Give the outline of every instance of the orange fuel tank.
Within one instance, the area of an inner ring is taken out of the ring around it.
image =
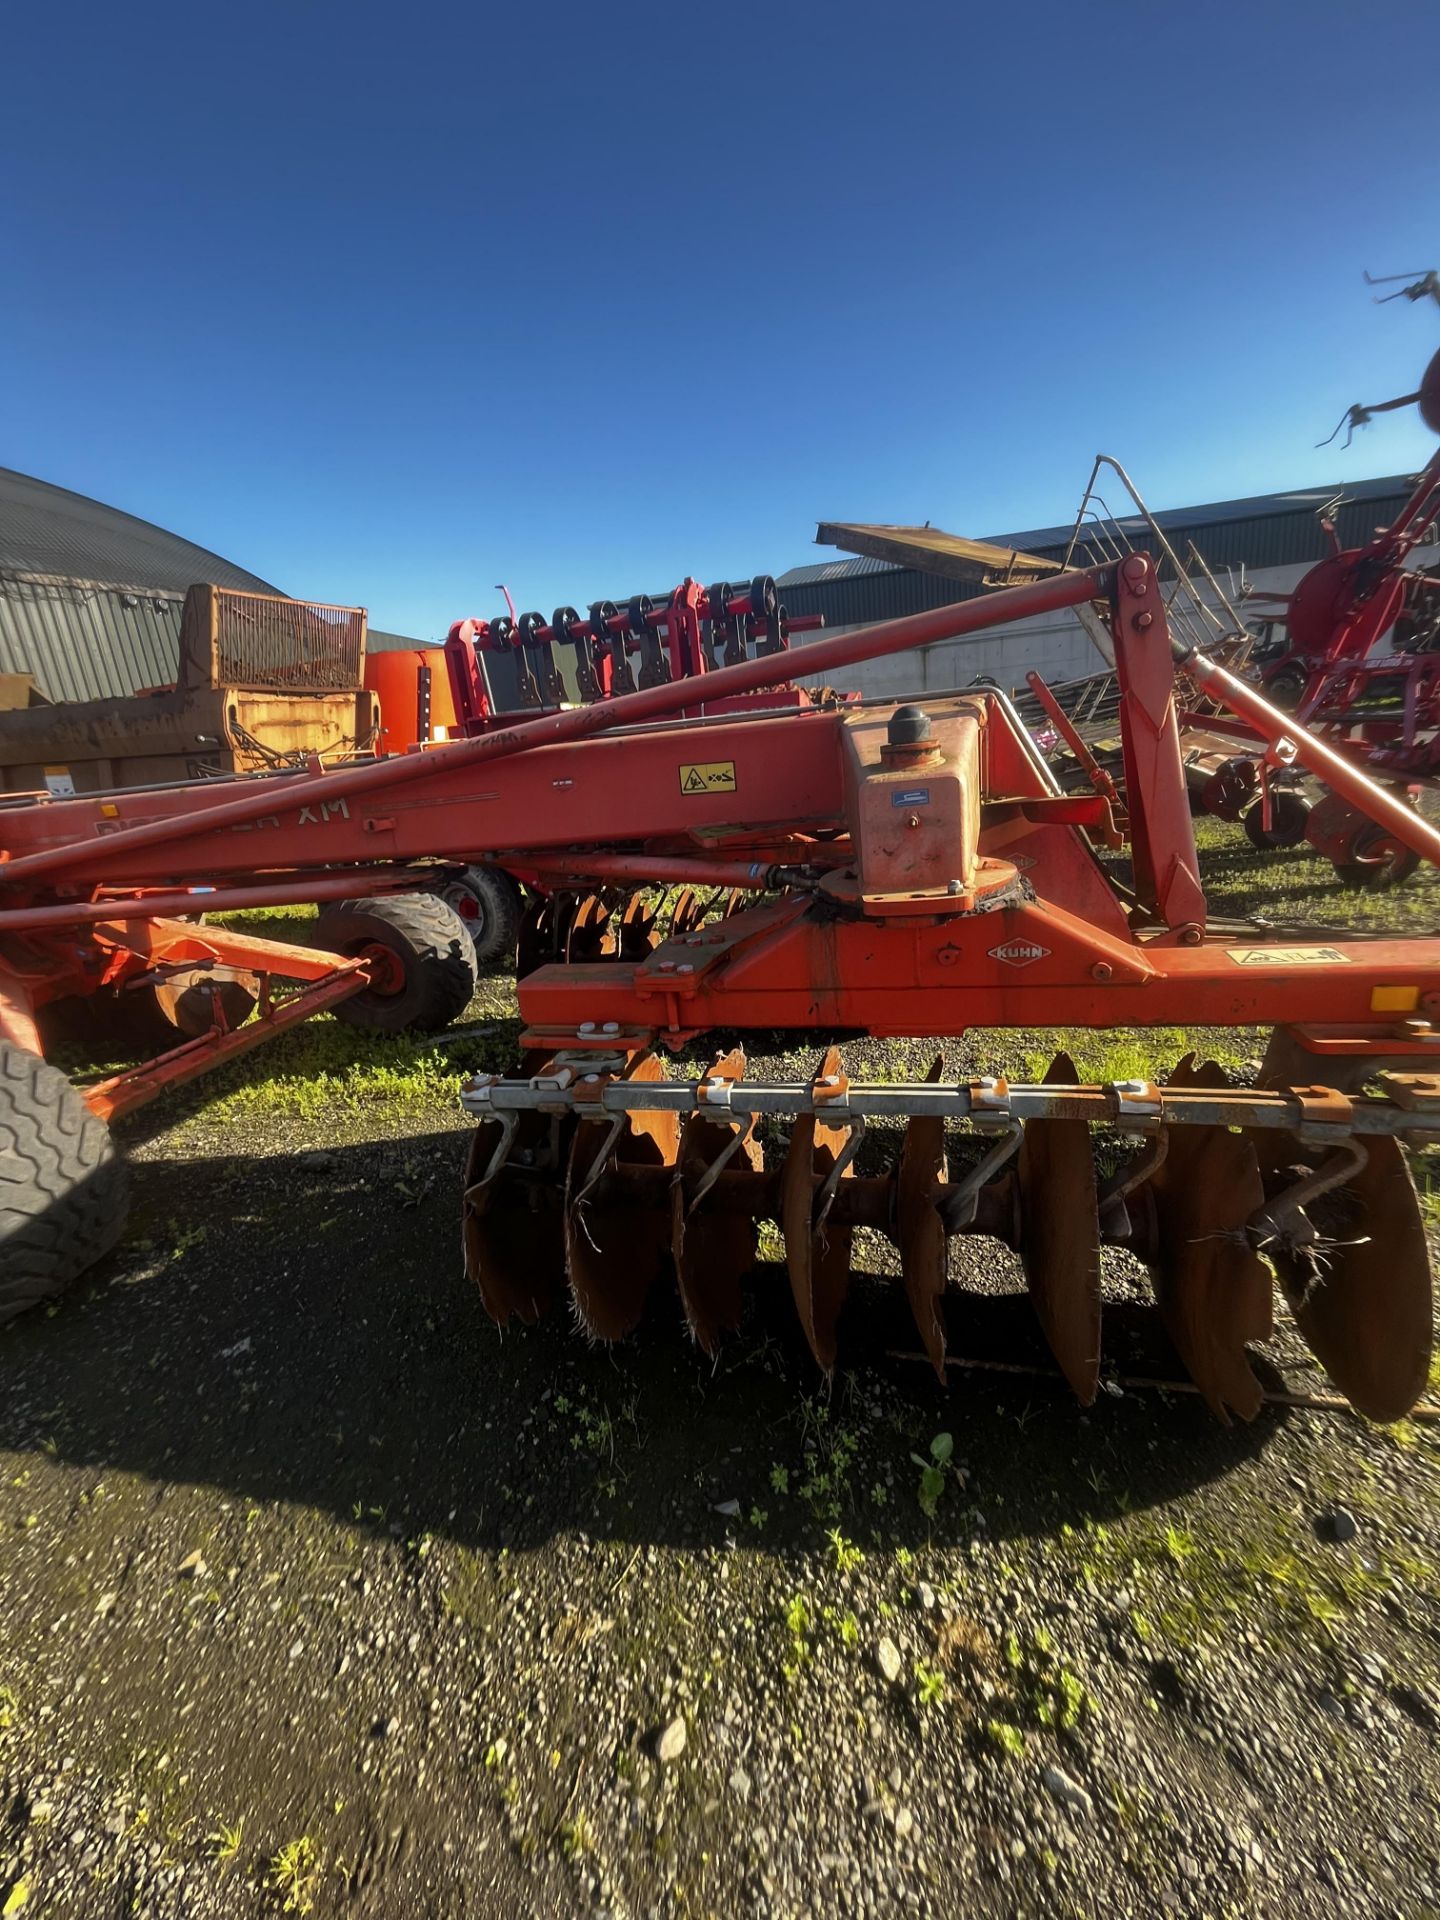
[[[442,647],[419,647],[367,652],[364,671],[365,687],[379,696],[381,715],[380,751],[391,754],[403,751],[418,741],[426,743],[454,738],[458,731]],[[430,713],[428,729],[422,734],[420,720],[422,672],[428,668]]]

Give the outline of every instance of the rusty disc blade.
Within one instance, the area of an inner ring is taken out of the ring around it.
[[[1404,1417],[1420,1399],[1428,1378],[1433,1339],[1432,1281],[1424,1225],[1403,1147],[1391,1136],[1366,1137],[1366,1163],[1342,1186],[1312,1202],[1306,1211],[1322,1238],[1318,1247],[1291,1251],[1279,1246],[1267,1249],[1299,1330],[1333,1382],[1363,1416],[1383,1423]],[[1267,1193],[1272,1196],[1289,1184],[1294,1168],[1313,1166],[1325,1150],[1303,1146],[1293,1135],[1258,1135]]]
[[[742,1309],[741,1281],[754,1267],[758,1238],[754,1218],[739,1213],[707,1213],[703,1197],[693,1216],[687,1210],[701,1178],[734,1141],[735,1129],[694,1113],[686,1119],[678,1140],[678,1177],[671,1186],[671,1250],[687,1321],[697,1343],[710,1356],[717,1352],[722,1333],[738,1331]],[[761,1148],[753,1138],[744,1139],[725,1164],[759,1174],[764,1166]],[[738,1048],[716,1060],[709,1071],[735,1081],[743,1074],[746,1056]]]
[[[897,1178],[896,1199],[896,1232],[901,1260],[903,1282],[919,1334],[940,1380],[944,1382],[946,1337],[940,1302],[947,1280],[947,1241],[943,1223],[935,1203],[936,1186],[947,1178],[943,1119],[918,1115],[907,1122]],[[927,1083],[939,1082],[944,1059],[936,1057],[926,1077]]]
[[[1246,1357],[1246,1342],[1267,1340],[1272,1330],[1270,1272],[1244,1236],[1245,1223],[1264,1199],[1254,1148],[1244,1138],[1217,1127],[1171,1127],[1165,1159],[1147,1183],[1153,1200],[1158,1247],[1152,1273],[1161,1315],[1173,1345],[1212,1412],[1228,1425],[1230,1409],[1248,1422],[1263,1404],[1263,1390]]]
[[[645,893],[637,891],[628,898],[622,914],[617,939],[619,957],[625,960],[639,960],[645,958],[657,943],[656,927],[657,913]]]
[[[477,1286],[488,1314],[503,1328],[513,1315],[533,1325],[554,1303],[564,1257],[560,1183],[565,1126],[554,1130],[544,1114],[522,1113],[508,1161],[490,1181],[481,1184],[502,1134],[499,1122],[485,1121],[476,1127],[467,1158],[462,1206],[462,1242],[466,1274]]]
[[[1021,1209],[1021,1257],[1033,1305],[1053,1355],[1083,1406],[1092,1405],[1098,1390],[1101,1335],[1098,1198],[1089,1129],[1084,1120],[1048,1119],[1027,1121],[1019,1151],[1017,1172]],[[1077,1070],[1069,1054],[1058,1053],[1044,1076],[1046,1084],[1076,1084]]]
[[[580,1194],[609,1132],[609,1118],[578,1123],[569,1158],[564,1210],[564,1261],[577,1314],[591,1336],[609,1341],[622,1338],[638,1324],[650,1288],[670,1246],[670,1221],[665,1212],[606,1198],[604,1176],[588,1196]],[[610,1166],[674,1166],[678,1154],[679,1120],[675,1113],[655,1111],[630,1115],[609,1156]],[[664,1079],[666,1069],[653,1055],[641,1055],[625,1076],[638,1082]]]
[[[695,891],[687,886],[679,895],[671,913],[669,936],[672,940],[692,930],[699,920],[699,905]]]
[[[517,939],[516,976],[523,977],[554,958],[554,913],[552,900],[545,896],[536,896],[526,907]]]
[[[836,1365],[838,1320],[847,1296],[853,1234],[852,1228],[825,1223],[817,1232],[814,1223],[815,1202],[819,1188],[847,1144],[847,1130],[828,1126],[809,1113],[795,1117],[781,1180],[781,1213],[790,1285],[805,1335],[819,1367],[828,1375]],[[817,1070],[817,1079],[841,1072],[840,1049],[828,1048]],[[847,1165],[841,1178],[849,1177],[853,1170]]]
[[[607,956],[612,949],[611,916],[609,907],[599,895],[589,894],[582,897],[575,903],[564,937],[564,958],[571,963],[590,963]]]

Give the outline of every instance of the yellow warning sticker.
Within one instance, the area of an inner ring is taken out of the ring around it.
[[[692,796],[735,791],[737,786],[735,763],[729,760],[721,762],[680,764],[679,773],[681,794]]]
[[[1228,956],[1239,965],[1249,967],[1286,967],[1349,964],[1349,956],[1332,946],[1302,946],[1296,947],[1265,946],[1227,949]]]

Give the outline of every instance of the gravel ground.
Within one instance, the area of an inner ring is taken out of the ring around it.
[[[967,1370],[947,1390],[901,1354],[916,1346],[879,1241],[865,1237],[834,1389],[817,1382],[773,1256],[756,1270],[743,1331],[713,1368],[688,1345],[675,1300],[658,1289],[641,1335],[618,1350],[592,1349],[564,1322],[500,1335],[458,1271],[455,1196],[467,1130],[453,1113],[448,1074],[510,1044],[510,1029],[456,1047],[415,1086],[334,1070],[312,1098],[275,1047],[239,1080],[166,1101],[126,1129],[138,1190],[133,1226],[116,1256],[55,1310],[0,1331],[0,1912],[30,1916],[505,1915],[1428,1915],[1440,1912],[1440,1428],[1269,1407],[1250,1428],[1223,1429],[1182,1393],[1107,1392],[1087,1415],[1041,1378]],[[991,1242],[957,1242],[951,1351],[1044,1363],[1012,1260]],[[1173,1372],[1132,1273],[1107,1266],[1107,1362],[1123,1374]],[[1321,1386],[1286,1329],[1267,1358],[1296,1386]],[[851,1070],[897,1055],[857,1047]],[[994,1059],[975,1037],[951,1059]],[[1398,912],[1429,916],[1428,888]]]

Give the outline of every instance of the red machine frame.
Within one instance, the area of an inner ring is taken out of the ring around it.
[[[982,833],[979,880],[922,881],[885,917],[817,922],[800,911],[831,871],[855,860],[844,742],[867,723],[868,708],[813,706],[657,725],[694,703],[693,681],[664,682],[597,705],[546,712],[447,747],[339,770],[252,783],[220,802],[191,788],[34,802],[4,810],[5,860],[0,875],[0,1026],[18,1044],[34,1046],[34,1012],[48,1000],[171,969],[232,968],[306,984],[306,1012],[383,983],[385,956],[351,960],[177,922],[175,914],[411,888],[435,874],[423,861],[488,859],[560,886],[591,875],[720,885],[788,881],[791,892],[703,934],[704,952],[589,968],[544,967],[521,985],[522,1008],[535,1030],[584,1044],[586,1022],[620,1022],[641,1046],[657,1032],[672,1040],[739,1014],[757,1025],[787,1025],[804,999],[807,1017],[884,1032],[959,1030],[971,1025],[1321,1021],[1369,1031],[1388,1047],[1401,992],[1411,1014],[1440,1004],[1440,945],[1413,941],[1326,941],[1326,966],[1236,969],[1233,934],[1208,934],[1180,759],[1170,642],[1153,564],[1137,554],[1112,567],[1075,572],[815,644],[805,664],[825,675],[857,660],[1099,599],[1107,605],[1120,679],[1136,892],[1150,924],[1132,927],[1108,904],[1074,827],[1115,836],[1107,797],[1055,795],[1026,751],[1021,729],[987,726],[988,790],[1008,797]],[[1272,740],[1291,739],[1298,760],[1427,859],[1440,862],[1440,834],[1223,669],[1194,653],[1181,662],[1194,682]],[[270,1000],[256,1025],[211,1033],[90,1098],[111,1113],[251,1046],[279,1023],[281,1003]],[[991,879],[1016,869],[1006,854],[1049,834],[1054,875],[1043,896],[971,915]],[[758,693],[787,674],[784,658],[763,655],[711,673],[705,703]],[[727,785],[686,793],[684,766],[730,765]],[[912,864],[919,874],[943,854],[943,842],[922,828]],[[1021,967],[993,954],[1012,943],[1035,950]],[[1400,1041],[1407,1058],[1427,1043]]]

